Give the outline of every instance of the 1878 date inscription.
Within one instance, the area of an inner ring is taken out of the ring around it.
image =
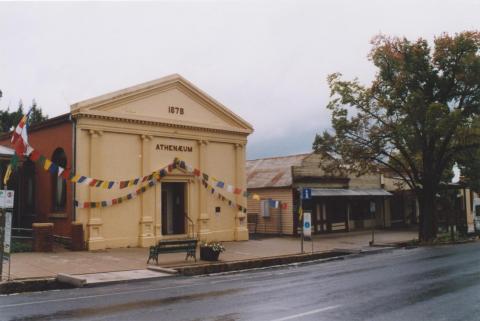
[[[172,106],[168,106],[168,112],[171,114],[184,115],[184,108],[182,107]]]

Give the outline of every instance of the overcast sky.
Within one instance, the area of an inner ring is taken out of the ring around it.
[[[21,98],[27,106],[33,98],[50,117],[66,113],[72,103],[174,73],[179,73],[228,107],[253,125],[256,132],[249,137],[248,159],[306,152],[310,151],[315,134],[329,127],[330,116],[325,107],[329,97],[326,75],[340,71],[348,78],[358,76],[363,83],[372,80],[375,70],[367,59],[371,38],[378,33],[415,38],[422,37],[430,40],[444,31],[451,33],[480,28],[480,0],[426,1],[335,0],[331,1],[201,1],[130,3],[0,3],[0,88],[5,95],[0,101],[0,109],[15,108]]]

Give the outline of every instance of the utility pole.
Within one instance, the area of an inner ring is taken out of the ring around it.
[[[303,193],[302,189],[299,189],[300,193],[299,191],[299,224],[301,224],[301,252],[303,255],[304,251],[304,239],[303,214],[303,210],[302,193]]]
[[[3,259],[4,247],[4,238],[5,228],[4,230],[5,222],[5,211],[2,209],[0,209],[0,281],[4,280],[3,279],[3,263],[4,257]]]
[[[371,236],[370,246],[373,246],[375,241],[375,233],[376,215],[375,216],[376,208],[375,203],[374,201],[370,201],[370,210],[372,223]]]

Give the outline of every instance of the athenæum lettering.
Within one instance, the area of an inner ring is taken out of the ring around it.
[[[185,152],[192,152],[194,147],[181,145],[161,144],[157,144],[156,146],[156,150],[159,151],[166,151]]]

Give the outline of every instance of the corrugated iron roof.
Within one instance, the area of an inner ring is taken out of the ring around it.
[[[309,154],[299,154],[297,155],[293,155],[287,156],[266,158],[253,160],[249,160],[246,162],[247,184],[247,188],[285,187],[292,186],[292,173],[291,166],[300,166],[302,162]]]

